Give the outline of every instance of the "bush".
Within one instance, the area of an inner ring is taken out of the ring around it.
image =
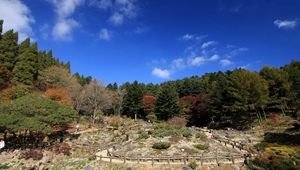
[[[187,120],[184,118],[176,117],[174,117],[170,119],[166,122],[169,124],[169,125],[179,127],[185,127],[187,123]]]
[[[157,120],[157,115],[156,117],[155,113],[152,112],[150,113],[146,116],[147,121],[148,120],[150,120],[150,122],[156,122]]]
[[[194,147],[200,150],[206,150],[210,147],[209,146],[208,144],[198,144],[194,145]]]
[[[193,168],[193,170],[197,168],[197,165],[195,161],[191,161],[188,165],[192,170]]]
[[[23,86],[19,85],[21,86],[17,86],[14,92],[11,97],[11,99],[16,99],[24,96],[31,93],[31,90],[25,86],[21,85]]]
[[[163,137],[175,135],[176,136],[183,135],[184,137],[188,137],[192,136],[192,131],[188,128],[185,127],[179,128],[175,126],[172,126],[167,124],[161,123],[162,124],[158,124],[152,131],[149,132],[155,137]]]
[[[0,170],[9,169],[11,166],[8,164],[1,164],[0,162]]]
[[[187,138],[192,136],[192,131],[190,129],[186,128],[181,128],[181,134],[185,137]]]
[[[149,134],[145,131],[141,130],[137,133],[139,134],[138,139],[148,139],[149,138]]]
[[[120,126],[121,122],[121,117],[119,116],[115,116],[111,117],[109,121],[109,125],[115,128],[118,128]]]
[[[201,140],[206,140],[207,138],[206,134],[202,132],[197,132],[199,133],[196,133],[195,137]]]
[[[41,149],[32,149],[25,151],[21,153],[21,158],[23,158],[27,160],[31,158],[34,160],[41,160],[43,158],[43,154]]]
[[[55,142],[53,146],[53,152],[57,153],[55,154],[59,154],[61,153],[65,155],[71,155],[71,147],[68,145],[70,144],[64,143]]]
[[[164,150],[162,149],[167,149],[172,145],[168,142],[158,142],[154,144],[153,144],[152,148],[155,149]]]

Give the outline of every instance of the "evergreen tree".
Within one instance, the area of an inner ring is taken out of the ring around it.
[[[15,60],[17,56],[18,52],[18,43],[17,45],[18,39],[18,33],[16,33],[12,30],[10,30],[3,34],[0,43],[0,63],[4,64],[5,67],[10,71],[12,71],[15,64]]]
[[[295,102],[298,101],[300,102],[299,100],[300,98],[300,62],[298,61],[292,61],[291,63],[283,67],[283,68],[288,74],[289,81],[292,83],[291,92],[292,97],[291,100],[293,105],[295,105]]]
[[[175,89],[173,85],[166,83],[168,84],[163,85],[161,90],[156,101],[155,108],[156,114],[157,112],[157,117],[162,120],[166,120],[178,114],[180,110],[179,106],[177,102],[179,97],[178,98],[178,94]]]
[[[116,82],[112,84],[110,82],[106,87],[106,88],[113,91],[117,91],[118,90],[118,86]]]
[[[136,81],[134,81],[132,85],[131,83],[126,89],[126,93],[123,100],[122,109],[122,114],[127,115],[131,117],[136,117],[134,116],[142,117],[143,115],[143,95],[144,97],[143,90],[143,86]]]
[[[0,90],[8,85],[9,85],[12,75],[10,71],[2,64],[0,62]]]
[[[260,110],[264,113],[264,109],[268,102],[268,84],[258,73],[249,71],[243,69],[239,69],[232,72],[232,73],[229,77],[229,81],[225,89],[227,94],[227,102],[224,103],[223,108],[225,112],[231,113],[231,120],[238,117],[238,120],[249,120],[252,115],[248,114],[252,112],[257,113],[257,117],[261,117]]]
[[[269,90],[269,97],[268,108],[271,109],[275,109],[275,111],[281,110],[279,111],[285,112],[284,110],[288,108],[288,106],[287,105],[290,99],[290,92],[291,84],[288,79],[288,74],[284,70],[276,68],[274,68],[266,66],[261,69],[260,74],[266,81],[267,79]]]
[[[0,40],[1,40],[3,28],[3,20],[0,20]]]
[[[35,43],[32,45],[30,45],[30,40],[31,39],[27,38],[20,44],[19,53],[16,64],[13,70],[14,77],[13,78],[14,81],[22,83],[28,85],[32,85],[34,80],[37,75],[36,76],[37,70],[37,44]]]

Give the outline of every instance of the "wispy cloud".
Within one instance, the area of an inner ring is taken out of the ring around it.
[[[278,19],[274,21],[275,26],[276,26],[280,29],[292,29],[296,27],[297,23],[297,19],[291,20],[280,20]]]
[[[223,59],[219,61],[221,62],[220,63],[222,67],[226,67],[232,65],[233,63],[231,60],[227,59]]]
[[[164,63],[153,63],[152,67],[158,72],[157,68],[166,68],[164,69],[160,69],[161,72],[168,73],[168,79],[174,74],[184,69],[194,68],[198,67],[202,67],[209,63],[214,63],[218,64],[223,67],[233,66],[236,63],[227,56],[237,56],[244,52],[248,51],[248,48],[244,47],[240,47],[235,45],[228,45],[222,46],[222,43],[215,41],[208,41],[202,42],[206,36],[201,37],[196,34],[185,34],[177,39],[179,40],[188,42],[188,46],[185,48],[183,57],[176,58],[170,61],[164,59]]]
[[[244,47],[237,48],[233,47],[229,49],[233,49],[226,55],[228,57],[226,58],[231,58],[240,54],[248,51],[248,48]]]
[[[25,39],[27,37],[31,37],[33,34],[31,24],[35,23],[35,21],[31,13],[31,12],[27,6],[19,0],[1,0],[0,3],[0,19],[4,19],[3,31],[5,32],[9,30],[9,29],[13,29],[18,32],[19,32],[19,40],[21,41]]]
[[[203,49],[205,49],[212,46],[216,45],[218,43],[215,41],[207,41],[209,42],[204,42],[201,47]]]
[[[186,41],[197,41],[201,40],[207,36],[205,35],[199,36],[195,34],[191,34],[187,33],[188,34],[185,34],[178,38],[179,40]]]
[[[171,63],[171,69],[174,70],[184,69],[186,66],[186,64],[183,58],[176,58],[178,59],[174,59]]]
[[[123,24],[126,19],[129,19],[134,18],[137,16],[138,12],[137,0],[89,0],[89,5],[97,7],[102,10],[106,10],[110,12],[111,13],[109,18],[108,19],[109,22],[115,26],[119,26]]]
[[[158,68],[154,68],[152,71],[152,75],[157,76],[155,77],[166,79],[170,78],[170,74],[171,74],[169,70],[165,69]]]
[[[198,66],[204,64],[205,60],[206,61],[205,57],[201,56],[195,56],[197,57],[190,58],[188,61],[189,65],[194,66]]]
[[[110,16],[109,20],[113,25],[117,26],[122,25],[124,20],[124,16],[121,14],[117,12],[114,13],[114,14]]]
[[[53,28],[52,33],[53,36],[55,40],[68,40],[66,41],[72,40],[72,33],[74,29],[80,25],[72,16],[78,6],[83,5],[85,1],[83,0],[50,0],[50,2],[54,5],[56,14],[57,14],[57,20]]]
[[[109,29],[104,28],[100,30],[99,37],[101,40],[109,41],[111,38],[111,33],[112,35],[111,31],[107,30]]]

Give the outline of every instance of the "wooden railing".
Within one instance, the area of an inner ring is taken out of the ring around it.
[[[214,155],[206,155],[204,154],[196,156],[172,156],[152,157],[137,157],[117,156],[103,156],[101,155],[97,157],[98,160],[103,161],[107,161],[112,163],[114,159],[115,160],[121,161],[124,163],[128,162],[126,161],[139,163],[146,162],[150,163],[153,165],[156,163],[166,163],[170,164],[175,163],[181,163],[185,164],[190,161],[202,162],[201,163],[201,165],[206,164],[209,162],[209,164],[218,164],[216,165],[229,163],[231,164],[235,164],[236,162],[240,162],[239,163],[244,161],[244,155],[239,154],[227,153],[217,153]]]

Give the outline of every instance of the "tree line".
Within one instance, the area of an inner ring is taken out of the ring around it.
[[[279,68],[274,67],[264,66],[259,72],[251,71],[244,69],[236,69],[232,71],[207,73],[200,77],[196,76],[173,81],[169,81],[159,84],[145,84],[136,82],[130,83],[124,83],[119,89],[125,89],[126,92],[123,97],[122,114],[133,117],[133,113],[145,119],[148,116],[161,120],[167,120],[175,116],[186,118],[190,125],[219,127],[226,126],[237,126],[242,127],[250,125],[254,120],[262,121],[268,117],[270,113],[279,113],[293,116],[299,115],[300,103],[300,61],[292,61],[291,63]],[[110,84],[106,88],[114,89],[114,85]]]
[[[300,62],[296,60],[280,68],[265,66],[258,72],[241,69],[237,69],[232,71],[207,73],[202,76],[195,76],[179,80],[169,81],[159,84],[146,84],[135,81],[131,83],[127,82],[119,86],[115,83],[104,86],[102,82],[94,79],[90,76],[86,77],[78,73],[72,74],[69,62],[65,63],[52,56],[52,51],[39,51],[37,43],[32,43],[29,38],[18,44],[18,33],[12,30],[2,33],[2,27],[3,21],[0,21],[0,133],[17,135],[26,132],[25,136],[35,133],[42,134],[50,134],[58,130],[63,130],[67,128],[69,123],[83,116],[89,118],[92,123],[101,122],[104,115],[120,115],[154,121],[163,121],[178,117],[186,119],[189,125],[217,127],[230,126],[244,127],[250,125],[254,120],[262,121],[272,112],[293,115],[299,115],[300,101]]]

